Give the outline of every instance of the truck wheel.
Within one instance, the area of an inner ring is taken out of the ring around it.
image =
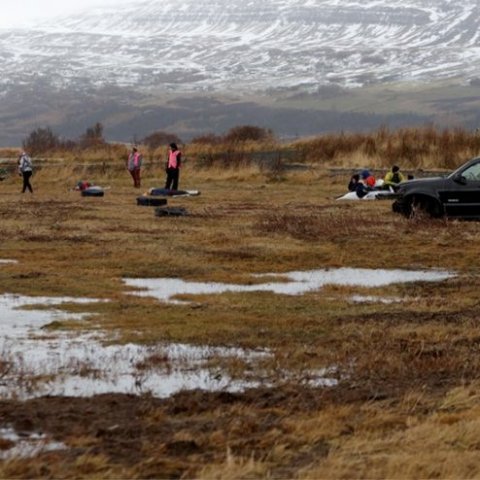
[[[418,218],[425,214],[433,218],[438,218],[443,216],[443,212],[442,207],[439,202],[434,199],[426,197],[421,196],[417,197],[413,197],[411,203],[410,201],[409,216],[411,218]]]

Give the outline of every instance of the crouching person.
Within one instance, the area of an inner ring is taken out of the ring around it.
[[[395,164],[390,171],[386,175],[384,179],[384,189],[393,189],[395,192],[398,188],[398,185],[405,180],[404,175],[400,172],[400,168]]]

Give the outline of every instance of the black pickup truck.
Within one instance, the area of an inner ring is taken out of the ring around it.
[[[440,217],[444,216],[469,219],[480,219],[480,157],[471,160],[461,166],[451,174],[441,177],[425,178],[412,180],[401,183],[395,195],[395,200],[392,206],[393,211],[409,217],[415,216],[419,211],[424,212],[433,217]]]

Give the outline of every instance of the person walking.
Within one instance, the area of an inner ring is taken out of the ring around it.
[[[140,188],[141,184],[141,177],[140,173],[142,164],[143,157],[141,153],[139,153],[137,147],[133,146],[131,152],[128,157],[127,162],[127,168],[130,173],[132,177],[135,188]]]
[[[22,151],[19,156],[18,163],[18,167],[19,173],[23,178],[23,184],[22,193],[25,193],[27,189],[33,194],[33,189],[30,183],[30,179],[33,173],[33,164],[31,159],[29,155],[24,151]]]
[[[171,143],[169,146],[169,150],[167,162],[166,167],[166,172],[167,176],[166,181],[165,188],[169,190],[178,190],[179,175],[180,171],[181,163],[181,152],[177,147],[176,143]]]

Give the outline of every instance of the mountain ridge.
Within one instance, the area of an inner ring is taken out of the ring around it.
[[[359,1],[347,0],[270,0],[235,2],[228,0],[183,0],[180,6],[172,0],[157,1],[145,0],[114,7],[96,8],[79,15],[65,17],[29,30],[15,29],[0,32],[0,57],[4,66],[0,72],[0,105],[21,110],[21,105],[7,100],[26,90],[28,99],[35,99],[35,92],[48,91],[47,97],[70,98],[67,110],[72,116],[75,103],[90,101],[97,105],[106,91],[117,91],[107,100],[139,109],[161,103],[160,97],[190,94],[200,96],[260,96],[274,107],[279,98],[283,100],[290,95],[315,95],[329,88],[337,89],[337,94],[374,86],[387,89],[391,84],[429,83],[452,79],[459,85],[469,85],[476,82],[480,64],[480,8],[475,0],[466,0],[460,4],[451,0]],[[36,108],[45,111],[56,106],[40,105],[43,100],[38,99]],[[96,107],[99,115],[108,118],[108,113]],[[430,115],[419,115],[425,121],[430,120]]]

